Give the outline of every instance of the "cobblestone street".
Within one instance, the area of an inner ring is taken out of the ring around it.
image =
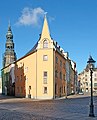
[[[94,98],[95,116],[96,117],[92,118],[88,117],[89,113],[89,105],[90,97],[84,97],[83,95],[80,97],[76,96],[70,97],[68,97],[68,99],[63,98],[63,99],[52,100],[38,101],[30,99],[20,98],[13,98],[4,96],[0,96],[0,120],[79,120],[97,120],[97,99],[96,95]]]

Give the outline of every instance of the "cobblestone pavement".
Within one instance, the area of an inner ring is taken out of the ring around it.
[[[3,96],[1,94],[0,99],[0,120],[79,120],[97,120],[97,96],[94,97],[94,104],[95,112],[94,110],[95,116],[96,117],[90,118],[92,117],[88,117],[89,113],[89,107],[90,97],[82,96],[76,96],[76,95],[68,97],[68,99],[62,98],[64,99],[50,100],[46,100],[42,101],[29,99],[21,98],[14,98]]]

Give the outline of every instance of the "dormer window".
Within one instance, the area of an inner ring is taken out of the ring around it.
[[[43,44],[43,48],[48,48],[48,41],[46,40],[44,40]]]

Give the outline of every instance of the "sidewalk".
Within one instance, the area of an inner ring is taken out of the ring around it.
[[[62,99],[68,99],[71,98],[69,99],[74,98],[80,98],[87,97],[91,97],[91,95],[89,94],[80,95],[78,94],[73,94],[75,95],[70,95],[66,97],[66,96],[60,98],[56,98],[55,100]],[[93,96],[97,96],[97,93],[96,93],[94,94],[93,95]]]
[[[0,100],[9,100],[7,99],[12,100],[12,99],[16,100],[14,99],[19,100],[23,100],[23,99],[37,101],[38,100],[39,101],[43,101],[38,99],[37,100],[35,99],[25,98],[21,98],[13,96],[9,96],[0,94]],[[73,98],[77,98],[90,97],[90,94],[78,95],[80,94],[73,94],[75,95],[70,95],[66,97],[66,96],[58,98],[53,99],[55,100],[66,99]],[[96,94],[93,94],[93,96],[97,96],[97,92]]]

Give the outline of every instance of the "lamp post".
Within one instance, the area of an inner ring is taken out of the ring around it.
[[[93,98],[93,87],[92,83],[93,85],[92,81],[92,77],[94,64],[96,61],[93,60],[92,56],[90,56],[88,61],[86,62],[89,63],[90,67],[90,75],[91,87],[91,97],[90,106],[90,110],[89,117],[96,117],[94,115],[94,111]]]

